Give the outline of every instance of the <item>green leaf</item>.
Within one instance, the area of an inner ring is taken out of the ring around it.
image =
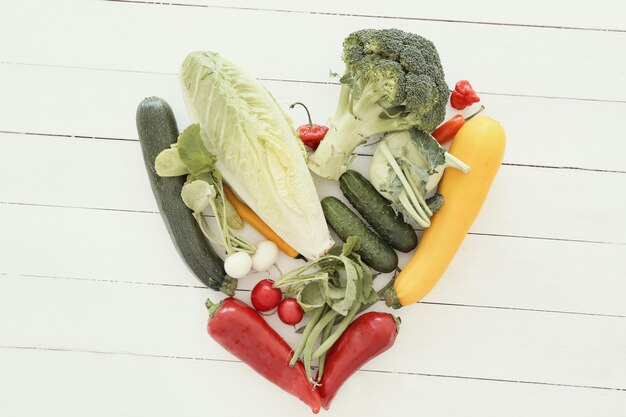
[[[164,177],[174,177],[188,174],[189,172],[185,165],[182,162],[179,156],[177,148],[175,146],[165,150],[158,154],[155,160],[155,169],[158,175]]]
[[[439,144],[430,134],[414,129],[409,130],[410,136],[417,149],[423,156],[428,166],[426,167],[428,174],[433,175],[436,171],[436,167],[445,164],[446,161],[445,156],[446,150],[442,147]]]
[[[443,197],[440,193],[436,193],[436,194],[426,200],[426,203],[432,212],[435,213],[440,210],[444,202],[444,198]]]
[[[347,240],[343,246],[342,247],[341,253],[343,256],[347,256],[361,248],[361,239],[357,236],[348,236]]]
[[[191,174],[197,174],[209,172],[215,168],[216,156],[210,153],[204,145],[200,132],[200,125],[196,123],[189,126],[179,135],[178,142],[178,154],[182,162]]]
[[[362,271],[362,293],[364,298],[364,302],[365,302],[371,293],[373,289],[373,276],[370,270],[368,269],[367,269]]]
[[[301,292],[298,300],[305,312],[307,312],[315,308],[322,307],[325,303],[325,299],[321,291],[320,286],[318,282],[312,282],[307,284]]]
[[[201,180],[194,180],[194,181],[186,183],[181,190],[181,196],[186,206],[196,213],[200,213],[209,207],[216,194],[213,186],[205,181]]]
[[[359,296],[360,299],[361,284],[359,271],[355,265],[355,263],[348,258],[342,257],[344,260],[344,264],[346,275],[346,281],[345,288],[343,292],[343,297],[339,300],[336,301],[330,300],[329,304],[331,308],[341,315],[345,316]]]

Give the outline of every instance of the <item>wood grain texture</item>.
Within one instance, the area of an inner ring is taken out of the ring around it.
[[[53,4],[48,2],[17,2],[3,13],[7,24],[0,26],[0,36],[12,40],[12,47],[3,53],[3,62],[16,62],[151,72],[176,73],[187,52],[198,50],[217,50],[260,78],[302,80],[329,82],[329,68],[341,72],[341,41],[350,32],[366,27],[395,27],[422,34],[436,43],[450,84],[460,79],[470,79],[479,91],[515,94],[621,101],[626,101],[626,84],[612,82],[620,77],[626,67],[626,55],[603,52],[625,50],[626,34],[600,31],[572,31],[538,28],[489,26],[439,22],[416,22],[398,19],[361,18],[348,16],[289,14],[259,11],[178,7],[118,2],[85,2],[62,0]],[[295,59],[304,50],[316,59]],[[585,80],[572,87],[570,80]],[[115,31],[110,28],[110,21],[115,21]],[[253,48],[249,33],[255,37]],[[46,33],[45,37],[36,36],[37,33]],[[67,18],[79,15],[79,19]]]
[[[270,409],[275,417],[301,415],[306,412],[302,405],[268,383],[241,364],[180,359],[169,357],[160,358],[83,352],[47,351],[31,349],[1,349],[0,366],[10,371],[0,373],[3,394],[0,398],[0,408],[14,415],[33,416],[59,411],[68,417],[89,415],[94,417],[151,415],[157,417],[223,412],[234,417],[243,417]],[[462,417],[469,416],[500,417],[504,415],[512,417],[598,417],[621,417],[626,403],[625,392],[542,385],[470,380],[417,375],[403,375],[373,372],[360,372],[345,384],[327,415],[348,416],[379,416],[389,412],[390,403],[395,410],[418,410],[431,417]],[[32,401],[32,392],[38,392],[38,401]],[[219,384],[218,394],[214,394],[215,384]],[[371,399],[353,402],[352,398]]]
[[[146,96],[155,95],[163,97],[172,105],[181,128],[189,123],[176,75],[151,74],[34,66],[0,64],[0,88],[10,100],[0,100],[0,111],[4,116],[0,121],[0,130],[7,131],[122,139],[137,139],[134,115],[137,104]],[[508,139],[505,163],[620,171],[626,172],[626,142],[611,120],[619,120],[626,109],[626,104],[601,102],[492,95],[482,95],[481,103],[487,107],[487,113],[501,121],[506,128]],[[263,81],[284,108],[296,101],[304,101],[318,122],[327,122],[337,103],[339,86],[275,81]],[[288,111],[297,126],[306,122],[304,111]],[[358,152],[367,154],[373,152],[374,147],[361,147]],[[449,108],[449,116],[455,113]],[[464,113],[468,114],[473,110],[467,109]]]
[[[141,161],[139,142],[74,139],[0,134],[0,142],[16,151],[0,155],[0,171],[7,182],[4,193],[5,201],[24,203],[142,211],[153,211],[157,210]],[[540,169],[528,167],[502,166],[487,200],[471,231],[475,233],[589,241],[626,244],[626,200],[612,198],[615,189],[626,189],[626,175],[591,171]],[[340,195],[336,183],[316,178],[320,196]],[[368,177],[370,156],[357,157],[352,167]],[[571,196],[589,189],[595,189],[593,198],[579,201]],[[19,168],[32,164],[47,173],[43,178],[37,171],[23,173]]]
[[[626,316],[626,307],[623,302],[626,259],[624,246],[475,235],[469,235],[443,279],[425,300],[430,302],[599,314]],[[79,279],[179,286],[201,286],[177,256],[159,214],[97,210],[72,209],[0,204],[0,216],[13,221],[0,223],[0,252],[12,254],[4,260],[1,271],[18,275],[38,275]],[[240,282],[241,288],[248,289],[265,274],[260,273]],[[247,228],[245,234],[256,241],[261,237]],[[399,261],[404,264],[409,258],[402,254]],[[290,267],[284,257],[280,265]]]
[[[585,316],[419,304],[399,311],[403,327],[390,354],[377,357],[362,368],[368,370],[444,375],[497,380],[520,381],[617,389],[626,389],[626,360],[608,361],[626,350],[626,321],[622,318]],[[0,346],[30,346],[131,353],[135,354],[229,360],[235,359],[205,334],[207,314],[204,302],[208,295],[216,297],[205,289],[99,283],[85,281],[14,277],[0,279]],[[289,326],[282,324],[274,314],[267,320],[293,347],[299,338]],[[15,298],[14,293],[29,293],[30,304]],[[249,293],[239,293],[238,297],[249,303]],[[12,314],[20,318],[19,322],[8,319]],[[30,332],[18,332],[19,328],[28,328]],[[376,310],[386,310],[381,304]]]
[[[287,13],[298,13],[351,15],[367,17],[381,17],[419,20],[437,20],[464,23],[533,26],[548,26],[560,29],[580,29],[626,31],[623,19],[620,18],[621,4],[618,0],[580,1],[575,4],[561,0],[546,2],[538,0],[532,0],[521,3],[506,3],[489,0],[479,0],[471,2],[445,3],[429,3],[428,7],[410,8],[403,2],[382,2],[374,0],[359,1],[357,8],[353,2],[341,2],[325,0],[308,3],[301,2],[296,4],[287,0],[275,0],[263,2],[248,0],[227,1],[223,0],[179,0],[175,2],[164,1],[155,3],[171,4],[181,6],[239,8],[257,10],[269,10]],[[110,0],[114,1],[133,1],[154,4],[153,0]]]

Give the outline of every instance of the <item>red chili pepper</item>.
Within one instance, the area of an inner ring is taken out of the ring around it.
[[[314,391],[312,386],[307,377],[302,362],[298,361],[294,367],[289,366],[292,349],[266,322],[256,311],[242,301],[232,298],[228,298],[217,305],[207,300],[210,317],[207,327],[208,334],[225,349],[251,367],[260,374],[287,392],[295,396],[311,407],[313,413],[318,413],[320,409],[320,397],[318,391]]]
[[[297,102],[290,105],[290,109],[297,105],[301,105],[305,110],[307,114],[308,120],[308,124],[302,125],[297,128],[298,135],[304,144],[313,150],[316,150],[320,142],[322,141],[329,129],[327,126],[320,125],[312,123],[311,117],[308,109],[303,103]]]
[[[479,113],[484,110],[484,106],[481,106],[480,109],[468,117],[466,118],[459,114],[453,117],[439,126],[431,135],[440,143],[442,144],[452,139],[464,124],[468,120],[475,116]]]
[[[470,83],[466,80],[461,80],[456,83],[454,92],[453,90],[450,97],[450,103],[452,107],[458,110],[461,110],[480,100]]]
[[[370,360],[390,348],[393,344],[396,338],[400,321],[390,314],[377,312],[369,312],[355,319],[327,353],[325,364],[325,369],[320,383],[319,392],[323,407],[327,409],[339,389],[349,377]]]

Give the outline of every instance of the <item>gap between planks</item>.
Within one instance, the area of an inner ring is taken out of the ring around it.
[[[190,356],[166,355],[150,354],[127,352],[116,352],[100,350],[77,349],[58,347],[11,345],[0,345],[0,349],[11,349],[33,351],[60,352],[69,353],[86,353],[102,355],[121,355],[135,357],[162,359],[202,361],[230,363],[244,363],[238,360],[218,359]],[[536,381],[514,380],[493,378],[475,377],[459,375],[433,374],[426,373],[378,370],[369,370],[359,369],[358,372],[365,372],[416,376],[438,378],[446,378],[481,381],[486,381],[503,383],[524,384],[586,389],[616,391],[626,391],[626,388],[600,386],[568,384],[553,383]]]
[[[511,307],[488,305],[483,305],[439,302],[418,301],[417,304],[431,305],[436,306],[466,308],[518,311],[539,313],[573,315],[614,318],[626,318],[626,315],[569,311],[559,310],[537,309],[518,307]],[[79,277],[55,276],[32,274],[17,274],[17,276],[24,278],[29,278],[59,280],[65,280],[112,284],[133,285],[139,285],[163,287],[185,288],[195,290],[206,290],[208,287],[201,285],[191,285],[135,281],[126,281],[110,279],[102,279]],[[242,289],[238,288],[236,291],[242,293],[250,293],[251,289]],[[8,273],[0,273],[0,276],[8,276]],[[378,301],[385,301],[381,299]]]
[[[402,20],[431,22],[494,26],[515,27],[538,29],[547,29],[566,30],[626,33],[625,29],[604,28],[575,26],[559,25],[547,25],[494,22],[471,20],[432,18],[363,14],[296,10],[273,8],[266,8],[235,6],[225,6],[191,3],[150,1],[132,0],[101,0],[106,2],[139,4],[163,6],[204,8],[266,12],[275,13],[287,13],[330,16],[340,16],[362,18],[368,18]]]
[[[177,76],[177,73],[139,70],[134,70],[115,68],[104,68],[80,66],[35,63],[4,61],[0,61],[0,65],[10,65],[72,69],[94,71],[101,71],[130,73],[145,74],[165,76]],[[601,102],[626,104],[626,100],[608,99],[601,99],[561,96],[554,96],[508,93],[501,93],[479,90],[477,93],[488,96],[523,97],[521,98],[536,98],[552,100],[582,101],[587,102]],[[260,77],[256,79],[262,81],[291,83],[302,84],[327,85],[340,85],[340,82],[324,81],[306,80]]]
[[[49,137],[73,139],[103,140],[108,141],[138,142],[138,139],[130,138],[120,138],[99,136],[79,135],[33,132],[25,132],[5,130],[0,130],[0,134],[8,134],[43,137]],[[557,166],[533,164],[513,163],[503,162],[502,165],[505,166],[529,168],[554,169],[561,170],[571,170],[606,173],[626,174],[626,170],[616,170],[593,168],[570,166]],[[359,152],[353,152],[357,156],[370,157],[373,155]]]
[[[149,214],[161,214],[157,211],[143,210],[97,207],[76,206],[34,203],[16,202],[4,201],[0,201],[0,204],[5,205],[25,206],[34,207],[43,207],[67,209],[104,211]],[[468,232],[469,235],[473,235],[519,239],[525,239],[542,240],[594,244],[611,245],[626,246],[626,243],[622,242],[602,241],[578,239],[572,239],[551,237],[529,236],[491,233],[473,232]],[[212,218],[215,216],[205,214],[204,216],[208,218]],[[423,229],[416,228],[415,230],[419,232],[423,232]]]

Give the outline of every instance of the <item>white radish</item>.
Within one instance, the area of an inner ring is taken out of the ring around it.
[[[279,254],[279,250],[277,246],[274,242],[266,240],[259,243],[257,246],[255,254],[252,257],[252,266],[254,270],[258,272],[265,271],[269,270],[270,267],[275,264],[278,258]]]
[[[224,268],[226,273],[231,277],[237,279],[245,277],[250,272],[252,265],[252,258],[248,253],[244,252],[236,252],[226,257],[224,264]]]

